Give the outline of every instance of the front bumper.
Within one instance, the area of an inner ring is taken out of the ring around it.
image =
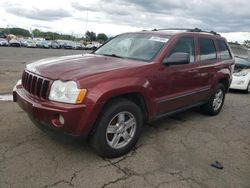
[[[92,127],[91,116],[94,107],[93,105],[77,104],[78,105],[60,103],[38,99],[30,95],[27,91],[23,89],[22,85],[17,84],[13,90],[13,98],[14,102],[17,102],[20,107],[27,113],[33,122],[41,129],[46,130],[55,134],[62,135],[66,135],[72,137],[87,137]],[[60,119],[59,121],[59,116],[62,116],[64,119],[64,124],[61,124]]]
[[[241,77],[233,76],[232,82],[230,86],[230,89],[245,90],[247,89],[248,85],[248,81],[246,77]]]

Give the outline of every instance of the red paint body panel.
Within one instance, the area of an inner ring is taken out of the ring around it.
[[[199,55],[199,48],[197,38],[201,36],[210,37],[214,40],[223,38],[219,36],[188,32],[186,33],[174,34],[155,58],[152,62],[146,62],[110,57],[106,57],[94,54],[63,57],[57,59],[53,58],[39,61],[28,67],[32,73],[52,80],[63,80],[61,81],[73,80],[77,82],[78,88],[87,89],[87,94],[83,104],[67,104],[38,99],[30,95],[21,85],[17,85],[13,93],[15,101],[30,115],[39,121],[44,122],[68,133],[72,135],[88,135],[105,104],[112,98],[126,94],[135,93],[141,96],[144,100],[145,106],[148,113],[148,120],[156,118],[158,116],[189,105],[208,100],[216,84],[222,79],[227,79],[230,84],[231,80],[232,68],[234,62],[234,58],[224,61],[218,59],[201,63]],[[164,58],[175,44],[179,38],[184,36],[189,36],[194,37],[195,45],[195,62],[191,64],[172,66],[164,66],[162,62]],[[64,126],[56,126],[54,121],[58,119],[59,114],[63,115],[65,122]],[[160,34],[164,37],[164,32]],[[220,56],[219,51],[216,56]]]
[[[90,120],[93,112],[93,106],[89,105],[87,109],[85,104],[77,105],[68,105],[70,104],[65,105],[60,103],[50,102],[42,102],[30,97],[22,88],[18,88],[14,93],[15,100],[23,110],[27,112],[31,116],[35,119],[40,121],[46,124],[56,127],[61,130],[66,132],[71,135],[78,136],[82,135],[83,133],[88,131],[87,128],[88,121]],[[58,120],[58,114],[63,115],[65,122],[65,126],[62,127],[54,125],[54,121]]]

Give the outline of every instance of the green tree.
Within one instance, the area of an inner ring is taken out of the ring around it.
[[[81,40],[79,39],[78,39],[75,37],[71,35],[64,34],[60,34],[55,32],[43,32],[38,29],[34,29],[32,32],[34,35],[34,37],[42,37],[46,39],[47,40],[55,40],[59,39],[66,40]]]
[[[97,40],[101,42],[104,42],[108,40],[108,36],[107,38],[106,34],[102,33],[99,33],[97,36]]]
[[[85,34],[86,40],[91,41],[96,41],[96,33],[92,31],[90,32],[91,31],[87,31]]]
[[[32,32],[35,38],[36,37],[43,37],[43,32],[42,32],[38,29],[34,29]]]
[[[79,41],[83,39],[81,38],[76,38],[75,36],[66,34],[61,34],[54,32],[49,32],[51,31],[45,32],[44,32],[38,29],[34,29],[32,32],[33,36],[36,37],[41,37],[46,39],[47,40],[55,40],[59,39],[66,40],[72,40]],[[8,34],[12,34],[18,36],[27,37],[31,37],[31,33],[28,30],[20,28],[0,28],[0,35],[4,35],[1,37],[3,37]],[[96,36],[94,32],[90,32],[90,37],[92,40],[96,40]]]
[[[5,32],[8,34],[12,34],[18,36],[30,37],[31,35],[29,31],[25,29],[19,28],[7,28],[9,29],[5,29]]]

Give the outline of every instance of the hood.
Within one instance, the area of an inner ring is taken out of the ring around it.
[[[241,72],[239,71],[250,69],[250,65],[240,64],[235,64],[234,73]]]
[[[52,79],[56,80],[58,79],[66,81],[67,80],[75,80],[83,78],[97,74],[116,70],[121,69],[126,69],[137,66],[145,65],[147,63],[138,61],[123,59],[112,57],[107,57],[98,55],[90,54],[84,54],[86,55],[79,54],[81,55],[64,56],[62,57],[43,59],[27,65],[26,68],[29,71],[41,76]]]

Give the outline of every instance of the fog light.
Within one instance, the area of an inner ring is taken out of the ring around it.
[[[63,125],[65,121],[64,120],[63,116],[61,115],[59,115],[59,122]]]

